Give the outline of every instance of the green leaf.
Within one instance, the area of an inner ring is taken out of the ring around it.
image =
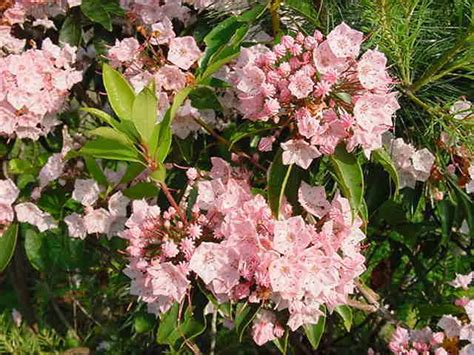
[[[288,354],[288,344],[289,332],[287,329],[284,334],[283,337],[274,339],[273,342],[280,352],[285,355]]]
[[[17,240],[18,232],[18,223],[12,223],[0,238],[0,273],[5,270],[14,254]]]
[[[351,330],[353,317],[352,313],[352,309],[349,306],[345,305],[340,305],[335,308],[336,313],[338,313],[342,319],[343,321],[344,326],[348,332]]]
[[[260,308],[257,305],[246,302],[244,303],[238,303],[236,308],[236,312],[234,320],[235,329],[239,337],[241,342],[243,337],[244,332],[248,327],[256,316]]]
[[[133,143],[125,134],[110,127],[99,127],[90,131],[91,134],[108,140],[115,141],[123,145],[128,146],[133,146]]]
[[[323,334],[324,333],[326,316],[322,315],[319,319],[318,323],[313,325],[304,325],[304,329],[306,336],[308,339],[314,351],[318,348],[318,347]],[[324,312],[325,314],[325,309]]]
[[[148,88],[144,88],[137,96],[134,101],[132,111],[132,119],[134,124],[142,139],[145,144],[149,144],[153,135],[153,132],[157,123],[157,99],[154,93]]]
[[[178,326],[178,322],[179,304],[175,302],[170,309],[165,313],[161,317],[157,333],[157,344],[164,344],[173,345],[176,340],[172,341],[171,336],[177,327]]]
[[[87,142],[80,150],[80,154],[87,155],[97,158],[101,158],[106,159],[122,161],[137,162],[139,163],[143,161],[142,158],[134,146],[130,146],[124,145],[117,141],[100,137],[100,138]]]
[[[169,152],[172,142],[171,123],[175,116],[178,110],[186,99],[193,87],[186,87],[177,93],[174,98],[173,102],[171,106],[166,113],[163,120],[159,125],[158,137],[157,139],[153,137],[150,146],[150,150],[157,161],[162,163],[166,158]],[[152,144],[156,141],[156,147]]]
[[[379,163],[390,176],[395,185],[396,191],[398,193],[400,182],[398,171],[389,154],[384,148],[381,148],[376,150],[371,153],[372,158],[375,162]]]
[[[143,164],[135,163],[130,163],[125,173],[120,182],[120,184],[125,184],[130,182],[134,179],[145,170],[145,166]]]
[[[189,93],[189,97],[191,101],[193,107],[197,109],[211,109],[219,111],[222,111],[222,107],[214,91],[209,87],[201,86],[194,89]]]
[[[297,12],[311,22],[316,27],[320,28],[321,26],[318,13],[314,5],[314,2],[310,0],[285,0],[284,5]]]
[[[279,218],[280,208],[283,198],[288,180],[292,169],[292,165],[284,165],[282,161],[282,151],[280,148],[276,155],[274,160],[271,165],[268,177],[268,198],[269,204],[274,216],[278,219]]]
[[[259,133],[267,131],[276,128],[272,123],[259,121],[255,122],[247,121],[249,122],[245,122],[239,126],[233,131],[229,140],[231,144],[229,148],[230,149],[239,141],[245,138],[249,137],[253,137],[259,134]]]
[[[48,264],[46,259],[47,255],[47,249],[45,243],[45,239],[48,236],[44,233],[38,233],[29,227],[24,234],[25,238],[24,245],[26,254],[28,259],[33,267],[39,271],[42,271],[46,269]]]
[[[93,157],[87,156],[85,156],[84,159],[89,173],[93,179],[103,186],[108,186],[108,181],[101,168]]]
[[[151,330],[156,322],[156,320],[154,316],[150,314],[146,313],[140,313],[135,316],[134,321],[134,328],[136,333],[140,334],[145,333]]]
[[[103,65],[103,80],[110,104],[117,115],[121,120],[130,120],[132,116],[133,105],[135,100],[135,95],[132,87],[122,75],[105,62]]]
[[[217,47],[224,44],[228,42],[237,29],[241,26],[238,22],[236,17],[233,16],[228,18],[221,22],[210,31],[204,38],[204,43],[209,47]]]
[[[101,110],[94,108],[85,107],[80,110],[88,113],[98,118],[103,122],[109,125],[118,130],[120,130],[120,123],[111,116],[105,112]]]
[[[155,197],[157,196],[159,192],[159,188],[154,183],[146,182],[141,182],[131,187],[124,190],[123,189],[123,194],[131,199],[138,199]]]
[[[353,212],[354,217],[359,213],[362,203],[364,188],[364,183],[362,169],[358,161],[354,155],[347,152],[344,147],[341,145],[336,148],[334,153],[330,158],[339,187],[344,197],[348,199],[351,205]]]
[[[92,21],[101,24],[108,32],[112,31],[112,21],[113,17],[118,16],[124,16],[124,11],[117,0],[82,0],[81,6],[81,10],[85,16],[86,16]]]
[[[72,46],[79,46],[82,38],[82,28],[80,23],[80,19],[73,15],[68,15],[64,21],[59,33],[59,41],[62,43],[67,43]]]

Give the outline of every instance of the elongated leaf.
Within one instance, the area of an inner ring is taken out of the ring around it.
[[[72,15],[68,15],[64,21],[59,33],[59,41],[62,43],[67,43],[73,46],[79,46],[82,38],[82,29],[79,18]]]
[[[384,148],[381,148],[376,150],[371,153],[372,158],[375,162],[379,163],[390,176],[395,185],[396,192],[398,192],[400,184],[400,180],[399,176],[398,171],[389,154]]]
[[[99,137],[106,138],[104,139],[115,141],[123,145],[128,146],[133,146],[133,143],[125,134],[110,127],[99,127],[90,131],[91,134],[96,136]]]
[[[171,339],[171,336],[176,329],[178,324],[178,320],[179,304],[175,303],[166,313],[162,315],[160,321],[157,333],[157,344],[166,344],[173,345],[176,339]]]
[[[103,27],[109,31],[112,31],[112,21],[115,16],[124,16],[124,11],[117,0],[82,0],[81,9],[84,15],[94,22],[101,24]]]
[[[273,214],[277,218],[279,218],[280,208],[283,198],[288,180],[292,169],[292,165],[284,165],[282,161],[282,151],[280,148],[276,155],[274,160],[271,165],[268,177],[268,201]]]
[[[152,141],[150,144],[150,150],[157,161],[164,162],[169,152],[172,142],[171,123],[180,107],[186,99],[193,87],[186,87],[177,93],[174,98],[173,102],[171,106],[166,113],[164,119],[159,125],[158,138],[152,137]]]
[[[36,269],[40,271],[44,271],[47,267],[47,255],[48,249],[46,243],[47,234],[42,233],[38,233],[29,227],[24,234],[25,239],[24,244],[26,255],[31,265]]]
[[[131,146],[124,145],[118,141],[104,138],[100,137],[100,138],[88,142],[81,148],[80,153],[98,158],[102,158],[106,159],[123,161],[136,162],[142,162],[142,158],[139,154],[135,147]]]
[[[343,321],[344,326],[348,332],[349,330],[350,332],[352,325],[353,316],[352,313],[352,309],[348,306],[346,305],[336,306],[335,310],[341,317]]]
[[[256,316],[260,308],[254,304],[244,303],[239,303],[236,308],[236,312],[234,320],[235,329],[238,335],[240,340],[242,340],[244,332],[248,327]]]
[[[314,351],[318,348],[320,341],[324,332],[325,326],[326,316],[324,315],[325,316],[320,316],[318,323],[313,325],[304,325],[304,330],[307,337]]]
[[[84,158],[86,165],[87,169],[94,180],[98,182],[100,185],[104,186],[108,186],[108,181],[101,168],[94,158],[89,156],[85,156]]]
[[[104,85],[106,89],[109,101],[114,111],[120,119],[126,120],[130,120],[132,116],[132,112],[135,95],[132,87],[119,72],[114,69],[108,64],[103,64],[103,77]]]
[[[80,110],[88,113],[98,118],[103,122],[111,126],[116,129],[119,129],[119,122],[116,120],[111,116],[105,112],[101,110],[94,108],[85,107]]]
[[[159,194],[159,190],[155,183],[147,182],[141,182],[131,187],[124,190],[123,189],[123,194],[131,199],[138,199],[155,197]]]
[[[313,1],[309,0],[285,0],[284,5],[295,11],[306,18],[308,20],[316,27],[321,27],[318,14]]]
[[[276,126],[268,122],[253,122],[249,121],[242,124],[233,131],[231,136],[229,140],[231,144],[230,148],[239,141],[245,138],[255,136],[262,132],[264,132],[272,129]]]
[[[340,145],[336,149],[334,153],[331,157],[331,161],[338,184],[339,187],[344,197],[348,199],[352,208],[354,216],[358,214],[361,207],[364,189],[364,183],[362,170],[360,165],[355,156],[347,152],[344,147]]]
[[[288,354],[288,344],[289,332],[290,331],[286,330],[284,335],[280,338],[277,338],[273,340],[273,342],[280,352],[284,355]]]
[[[0,238],[0,272],[3,272],[5,270],[14,254],[15,249],[17,240],[18,232],[18,224],[13,222],[3,234]]]
[[[134,124],[142,139],[145,144],[149,144],[153,135],[153,132],[157,123],[157,99],[154,93],[148,88],[144,88],[137,96],[134,101],[132,112],[132,119]]]
[[[125,173],[120,182],[120,184],[129,183],[145,170],[145,166],[143,164],[135,163],[130,163]]]
[[[221,111],[222,107],[214,91],[210,87],[202,86],[193,90],[189,93],[189,97],[192,103],[192,106],[198,109],[211,109]]]

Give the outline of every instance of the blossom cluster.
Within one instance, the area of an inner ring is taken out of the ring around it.
[[[10,136],[14,134],[20,138],[28,138],[36,140],[41,136],[46,134],[59,123],[56,119],[56,115],[63,107],[73,85],[82,80],[82,73],[72,67],[76,59],[76,48],[66,45],[62,48],[53,44],[50,39],[44,39],[41,49],[30,49],[20,54],[12,54],[0,59],[0,135]]]
[[[28,223],[37,227],[41,233],[50,229],[56,228],[57,224],[49,214],[40,210],[36,205],[30,202],[25,202],[17,204],[13,207],[14,202],[18,199],[20,191],[11,179],[4,180],[0,180],[0,235],[3,234],[3,230],[14,220],[16,211],[16,217],[19,222]]]
[[[162,120],[176,93],[186,87],[188,83],[193,81],[193,75],[188,71],[203,54],[192,36],[176,37],[171,22],[166,16],[162,21],[151,25],[151,36],[149,44],[158,46],[156,51],[151,57],[147,54],[146,45],[142,45],[133,37],[117,40],[114,46],[109,49],[108,56],[112,66],[124,68],[124,75],[130,82],[136,92],[141,91],[145,86],[154,80],[158,102],[157,123]],[[199,118],[211,125],[215,125],[216,121],[214,110],[199,110],[193,107],[188,98],[178,111],[172,123],[173,134],[182,139],[188,137],[191,133],[199,131],[202,127],[194,120]],[[166,58],[163,52],[166,47],[167,53]]]
[[[80,6],[82,0],[16,0],[5,12],[3,16],[6,21],[11,25],[24,23],[29,16],[33,18],[44,22],[38,22],[36,23],[45,25],[48,27],[55,25],[47,19],[50,17],[54,17],[60,14],[64,14],[68,7]]]
[[[85,211],[84,215],[75,212],[67,216],[64,220],[68,228],[69,235],[74,238],[84,239],[89,234],[105,234],[110,237],[116,235],[123,230],[127,214],[127,207],[130,201],[120,190],[109,197],[107,209],[100,207],[94,207],[98,201],[100,192],[100,187],[93,179],[76,179],[72,198],[82,204]]]
[[[272,50],[260,45],[247,49],[242,49],[241,55],[235,64],[229,79],[236,89],[240,104],[239,108],[245,118],[255,121],[266,121],[271,119],[277,122],[282,121],[282,117],[288,117],[282,123],[290,128],[291,138],[281,145],[284,151],[283,160],[285,164],[295,163],[305,169],[311,164],[312,160],[324,154],[331,155],[338,144],[344,142],[349,152],[358,146],[362,147],[367,155],[372,151],[382,146],[381,135],[392,127],[392,116],[399,107],[395,93],[390,91],[392,81],[387,72],[385,55],[376,50],[368,50],[358,59],[363,36],[361,32],[352,29],[343,22],[333,29],[326,38],[318,31],[312,36],[305,36],[299,32],[295,38],[287,35],[283,36],[280,43],[274,46]]]
[[[415,188],[416,182],[419,181],[423,182],[427,181],[430,176],[431,170],[435,162],[435,156],[426,148],[418,150],[410,144],[405,143],[401,137],[396,139],[392,140],[388,149],[391,155],[393,161],[399,173],[400,181],[400,188],[407,186],[411,188]]]
[[[428,327],[418,330],[409,330],[398,326],[392,335],[389,345],[391,352],[398,355],[407,354],[411,355],[433,353],[437,355],[446,355],[456,353],[463,355],[469,355],[474,353],[474,301],[464,297],[455,301],[456,306],[463,307],[467,317],[460,318],[450,315],[443,315],[436,325],[443,330],[435,333]],[[453,287],[467,289],[474,276],[474,271],[465,275],[457,275],[455,279],[450,283]]]
[[[307,223],[302,216],[291,216],[291,206],[286,204],[282,207],[281,218],[276,220],[262,195],[252,195],[246,172],[232,168],[221,158],[211,158],[213,165],[207,179],[197,179],[194,183],[198,190],[198,197],[192,209],[193,213],[192,221],[182,221],[174,208],[162,213],[157,206],[149,206],[143,201],[134,201],[134,212],[125,225],[129,228],[121,235],[129,241],[130,264],[125,272],[132,278],[132,293],[138,295],[149,304],[150,309],[159,313],[167,310],[173,302],[182,300],[191,283],[191,278],[194,273],[220,302],[247,300],[254,303],[259,303],[280,312],[286,310],[289,316],[287,324],[293,331],[305,324],[316,324],[322,313],[319,308],[324,305],[330,310],[339,305],[347,303],[348,297],[354,290],[354,281],[364,270],[364,258],[360,251],[360,242],[366,237],[360,228],[362,223],[358,217],[353,218],[348,200],[337,194],[329,203],[323,187],[313,187],[303,182],[299,192],[299,202],[318,222],[314,224]],[[272,332],[265,331],[257,323],[253,333],[257,343],[262,344],[283,334],[269,311],[257,318],[266,326],[271,323]]]

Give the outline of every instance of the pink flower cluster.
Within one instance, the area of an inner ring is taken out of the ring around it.
[[[151,26],[154,34],[151,40],[152,44],[167,47],[168,51],[166,59],[162,56],[159,60],[162,65],[150,66],[146,51],[135,38],[126,38],[121,41],[117,40],[115,45],[108,51],[108,56],[113,66],[125,68],[124,75],[130,81],[136,92],[140,91],[153,80],[156,84],[156,94],[159,104],[157,116],[157,122],[161,121],[170,105],[176,92],[186,87],[188,80],[193,80],[192,74],[188,71],[195,62],[203,55],[192,36],[175,37],[171,22],[166,18],[161,22]],[[196,117],[213,126],[216,122],[214,110],[199,110],[193,107],[190,100],[186,100],[184,104],[178,111],[172,125],[173,134],[182,139],[187,138],[192,132],[197,132],[202,128],[195,121]]]
[[[54,17],[60,14],[64,14],[68,7],[80,6],[82,0],[15,0],[13,6],[6,10],[3,17],[12,25],[18,23],[22,24],[26,19],[26,18],[30,16],[36,19],[46,19],[49,17]]]
[[[10,136],[14,134],[20,138],[29,138],[35,140],[49,132],[58,122],[55,117],[63,107],[70,90],[74,84],[82,80],[82,72],[75,70],[72,66],[76,58],[76,49],[66,44],[63,48],[54,45],[49,38],[42,43],[42,49],[30,49],[21,54],[13,54],[0,59],[0,135]]]
[[[467,298],[462,298],[454,303],[459,306],[463,307],[467,317],[462,320],[452,315],[445,315],[438,321],[437,326],[443,330],[439,332],[434,332],[428,327],[418,330],[408,330],[402,327],[397,327],[390,340],[389,347],[392,353],[399,355],[403,355],[407,354],[412,355],[433,353],[437,355],[446,355],[454,353],[458,353],[461,355],[470,355],[474,353],[474,301]],[[457,275],[455,280],[450,283],[455,288],[461,287],[467,289],[473,278],[473,272],[466,275]]]
[[[19,191],[13,181],[9,179],[5,180],[0,180],[0,236],[6,227],[8,227],[15,217],[15,211],[17,220],[20,222],[28,223],[37,227],[41,233],[49,229],[57,228],[57,224],[49,214],[42,211],[34,204],[30,202],[19,203],[13,209],[13,204],[19,196]]]
[[[360,228],[362,221],[358,218],[353,219],[349,202],[338,194],[329,202],[322,187],[313,187],[303,183],[300,189],[299,198],[301,205],[318,221],[315,225],[308,223],[300,216],[291,216],[291,208],[287,203],[282,209],[282,218],[278,220],[274,218],[266,201],[261,195],[252,195],[246,172],[232,168],[221,158],[212,158],[212,168],[207,179],[199,179],[195,181],[198,191],[198,197],[192,210],[195,216],[188,226],[178,219],[174,210],[161,214],[158,206],[151,207],[140,201],[134,203],[134,213],[126,224],[128,228],[122,235],[131,242],[128,250],[131,256],[131,262],[126,272],[132,279],[132,292],[147,301],[153,311],[164,312],[175,301],[180,302],[189,288],[191,271],[201,280],[220,302],[245,300],[288,313],[288,327],[294,330],[305,324],[315,324],[321,315],[320,306],[325,305],[330,310],[339,305],[347,303],[348,297],[354,290],[354,281],[364,270],[364,258],[360,251],[360,242],[366,237]],[[253,332],[257,343],[262,344],[276,336],[281,336],[280,327],[269,314],[261,314]],[[191,227],[200,232],[190,235]],[[192,251],[188,250],[188,244],[192,244]]]
[[[358,59],[360,47],[363,40],[362,33],[352,29],[343,22],[329,33],[326,40],[319,31],[312,36],[305,36],[300,33],[294,38],[290,36],[283,36],[280,43],[274,46],[272,50],[262,46],[257,46],[243,50],[233,69],[230,80],[235,86],[240,102],[240,109],[245,119],[266,121],[272,118],[276,123],[284,119],[283,123],[290,128],[291,139],[281,146],[287,153],[283,158],[285,164],[295,163],[306,170],[312,160],[323,154],[332,154],[339,143],[344,142],[349,151],[360,145],[368,155],[373,150],[382,147],[381,134],[392,127],[392,116],[399,107],[394,92],[389,91],[392,81],[387,72],[385,55],[376,50],[368,50]]]
[[[158,206],[150,206],[143,200],[133,201],[133,213],[125,224],[127,229],[121,233],[121,237],[128,240],[129,244],[127,248],[130,262],[124,273],[132,279],[130,293],[137,296],[147,304],[150,313],[160,314],[165,312],[171,307],[173,303],[182,301],[190,285],[189,274],[189,261],[193,254],[197,243],[202,239],[207,223],[207,219],[197,211],[193,211],[191,221],[183,222],[176,210],[172,207],[162,213]]]
[[[99,198],[100,190],[98,183],[91,179],[76,179],[72,198],[80,203],[84,206],[85,212],[84,216],[75,212],[65,218],[64,220],[68,228],[69,235],[74,238],[86,239],[87,234],[105,234],[109,237],[116,235],[123,230],[127,214],[127,207],[130,201],[120,190],[108,198],[108,209],[101,207],[93,208]]]
[[[411,144],[406,144],[402,138],[396,138],[391,143],[389,149],[393,161],[399,173],[400,181],[400,188],[407,186],[414,189],[416,181],[426,182],[430,176],[432,168],[435,162],[435,157],[428,149],[424,148],[420,150],[416,150]]]

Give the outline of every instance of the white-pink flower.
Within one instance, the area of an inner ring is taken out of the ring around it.
[[[21,203],[15,206],[15,210],[18,222],[28,223],[37,227],[40,232],[43,232],[47,230],[56,228],[57,224],[51,216],[47,213],[42,211],[34,204],[29,202],[24,202],[26,203]]]
[[[168,58],[169,61],[182,69],[187,70],[201,57],[202,53],[192,36],[186,36],[184,37],[179,37],[171,39],[169,47]]]
[[[99,196],[100,190],[98,185],[96,181],[92,179],[76,179],[74,186],[74,190],[72,196],[72,198],[80,203],[85,206],[92,206],[97,200]]]
[[[308,75],[303,71],[299,71],[289,78],[290,82],[291,83],[287,86],[290,91],[296,98],[301,99],[306,97],[312,92],[314,87],[314,83],[309,75]]]
[[[307,169],[311,164],[313,160],[321,155],[317,148],[311,145],[305,141],[300,139],[301,140],[290,140],[286,142],[281,144],[283,151],[282,160],[284,165],[296,164],[302,168]]]

